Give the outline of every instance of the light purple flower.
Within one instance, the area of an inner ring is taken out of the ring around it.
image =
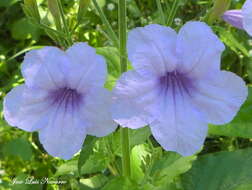
[[[244,29],[243,26],[243,20],[242,11],[240,10],[229,10],[225,12],[222,17],[224,21],[228,22],[229,23],[235,27],[239,29]]]
[[[152,133],[155,138],[165,150],[175,151],[185,156],[190,155],[199,150],[202,145],[207,134],[208,127],[208,123],[219,125],[230,122],[236,114],[240,107],[247,97],[247,89],[246,85],[242,79],[236,75],[230,72],[220,70],[220,63],[221,55],[225,47],[222,43],[207,25],[201,22],[188,22],[181,29],[178,34],[171,28],[155,24],[137,28],[129,32],[127,48],[129,59],[132,63],[135,70],[124,73],[118,81],[113,93],[112,116],[114,120],[123,126],[135,129],[146,125],[150,125]]]
[[[252,0],[246,0],[246,1],[243,6],[241,10],[229,10],[225,12],[223,16],[223,20],[224,20],[235,27],[240,29],[244,29],[248,34],[252,36]]]
[[[112,119],[109,111],[111,103],[111,93],[103,87],[106,79],[107,71],[104,58],[96,54],[95,49],[89,46],[85,43],[78,43],[70,47],[66,52],[54,47],[46,47],[39,50],[34,50],[27,53],[21,68],[26,83],[16,87],[9,92],[4,100],[4,114],[5,118],[9,124],[30,132],[35,131],[39,131],[39,138],[47,152],[53,156],[69,159],[81,149],[84,140],[87,134],[99,137],[104,136],[115,130],[116,126]]]

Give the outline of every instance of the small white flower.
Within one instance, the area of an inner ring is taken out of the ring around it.
[[[182,20],[180,18],[176,18],[175,17],[174,22],[176,26],[180,26],[182,24]]]
[[[230,122],[236,114],[240,107],[247,97],[247,89],[246,85],[242,79],[236,75],[230,72],[220,70],[220,61],[224,46],[221,42],[208,26],[201,22],[189,22],[181,28],[178,34],[171,28],[155,24],[137,28],[129,32],[127,48],[129,59],[132,63],[135,70],[129,71],[123,74],[117,83],[113,93],[112,117],[117,122],[123,126],[131,128],[137,128],[149,125],[153,135],[165,150],[175,151],[185,156],[190,155],[199,150],[202,145],[207,134],[208,126],[208,122],[216,125]]]
[[[109,11],[113,11],[115,9],[115,5],[113,3],[109,3],[107,6],[107,8]]]
[[[5,118],[9,124],[30,132],[35,131],[39,131],[39,138],[47,152],[53,156],[69,159],[81,149],[84,140],[87,134],[97,136],[104,136],[115,130],[116,125],[112,120],[109,110],[111,99],[110,92],[103,88],[107,73],[105,61],[102,57],[96,54],[95,49],[84,43],[78,43],[70,47],[66,52],[54,47],[46,47],[39,50],[33,50],[26,54],[22,68],[22,73],[25,79],[25,84],[16,87],[9,92],[4,100],[4,114]]]

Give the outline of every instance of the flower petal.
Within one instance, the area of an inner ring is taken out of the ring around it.
[[[248,34],[252,36],[252,0],[246,0],[246,1],[243,6],[242,9],[242,13],[244,18],[243,19],[243,26],[247,32]]]
[[[162,75],[168,71],[174,70],[175,66],[176,66],[175,49],[177,35],[175,31],[168,27],[163,26],[156,24],[152,24],[144,27],[140,27],[132,30],[129,33],[127,46],[129,59],[132,63],[134,67],[137,71],[149,72],[155,75]]]
[[[153,121],[152,115],[147,111],[149,107],[151,107],[153,103],[155,103],[157,95],[156,92],[156,80],[152,78],[148,75],[142,75],[134,71],[129,71],[122,74],[121,78],[118,81],[113,93],[112,116],[115,121],[124,127],[135,128],[143,127]]]
[[[45,89],[49,90],[64,86],[65,84],[65,76],[69,71],[70,67],[70,63],[66,56],[64,52],[57,48],[53,47],[45,47],[38,50],[33,50],[27,53],[25,56],[23,64],[21,66],[22,73],[25,79],[25,84],[29,87],[33,87]]]
[[[17,116],[20,109],[20,107],[22,103],[22,95],[25,88],[25,85],[19,85],[11,90],[5,97],[3,103],[3,112],[5,120],[11,125],[14,126],[18,125],[17,124],[17,120],[16,116]]]
[[[46,99],[48,94],[41,90],[28,88],[24,85],[20,85],[12,89],[6,96],[4,100],[4,116],[6,120],[9,124],[30,132],[38,130],[46,125],[49,117],[51,113],[50,106],[49,102]]]
[[[239,110],[241,105],[243,104],[246,99],[248,94],[248,90],[244,81],[239,77],[233,73],[225,71],[218,72],[211,75],[213,76],[197,82],[197,90],[193,96],[193,101],[196,106],[202,111],[206,114],[209,123],[216,124],[224,124],[229,122],[232,120]]]
[[[87,134],[99,137],[105,136],[111,133],[117,128],[117,124],[113,121],[110,109],[112,99],[111,98],[111,92],[103,88],[92,88],[94,89],[90,90],[85,98],[85,104],[80,112],[81,112],[82,115],[85,121],[87,121],[89,124],[87,128]]]
[[[50,119],[48,125],[39,131],[39,137],[40,141],[47,152],[51,155],[55,157],[59,157],[66,160],[72,158],[74,154],[78,152],[81,148],[83,143],[86,136],[85,126],[87,125],[85,121],[81,119],[82,116],[77,112],[66,112],[62,109],[54,108],[54,114],[52,114]]]
[[[69,79],[68,79],[71,87],[74,88],[80,89],[87,88],[90,86],[103,87],[106,79],[107,73],[107,69],[105,61],[103,57],[97,54],[96,53],[95,49],[85,43],[76,43],[66,51],[66,53],[70,59],[72,64],[71,66],[72,68],[72,72],[69,72]]]
[[[188,156],[193,154],[200,149],[203,144],[207,134],[207,124],[204,120],[204,116],[191,104],[189,97],[182,94],[176,94],[175,98],[173,92],[169,91],[166,97],[168,103],[162,109],[162,114],[159,120],[157,120],[150,125],[152,133],[154,137],[166,151],[174,151],[184,156]]]
[[[177,47],[177,54],[180,59],[180,66],[178,66],[180,72],[185,73],[189,73],[196,78],[196,77],[200,77],[212,72],[218,71],[220,68],[220,60],[222,52],[225,48],[223,44],[213,32],[209,26],[202,22],[187,22],[181,29],[178,34]]]

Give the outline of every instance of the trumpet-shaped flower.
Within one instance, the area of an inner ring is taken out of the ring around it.
[[[224,13],[223,18],[224,20],[235,27],[240,29],[244,29],[249,35],[252,35],[252,0],[246,0],[246,1],[243,6],[242,9],[236,10],[229,10]]]
[[[46,151],[53,156],[69,159],[77,152],[81,149],[84,140],[87,134],[100,137],[108,134],[115,130],[116,125],[113,121],[109,111],[111,103],[111,96],[110,92],[103,88],[107,73],[105,61],[102,57],[96,54],[95,49],[84,43],[78,43],[70,47],[66,52],[54,47],[46,47],[39,50],[33,50],[26,54],[21,69],[25,80],[25,84],[20,85],[11,90],[4,99],[4,114],[5,118],[9,124],[30,132],[35,131],[39,131],[39,138]]]
[[[181,29],[178,34],[171,28],[155,24],[137,28],[129,32],[127,47],[129,59],[132,63],[135,69],[124,73],[118,81],[113,92],[112,115],[113,119],[123,126],[135,129],[149,124],[153,135],[165,150],[175,151],[185,156],[190,155],[199,150],[203,143],[207,133],[209,123],[216,124],[223,124],[231,121],[247,97],[247,88],[243,80],[236,75],[230,72],[220,70],[220,61],[224,46],[222,43],[207,25],[201,22],[188,22]]]

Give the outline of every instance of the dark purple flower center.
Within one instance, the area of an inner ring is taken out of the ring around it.
[[[171,72],[168,72],[163,76],[159,78],[159,84],[161,92],[165,93],[166,94],[170,91],[173,95],[174,96],[176,95],[174,94],[181,93],[182,95],[186,94],[191,96],[192,91],[193,93],[194,87],[192,79],[185,74],[175,71]]]
[[[51,91],[49,94],[50,102],[53,106],[57,106],[62,108],[66,110],[65,111],[69,110],[74,111],[72,110],[78,109],[83,100],[83,95],[76,90],[71,88],[65,87]]]

